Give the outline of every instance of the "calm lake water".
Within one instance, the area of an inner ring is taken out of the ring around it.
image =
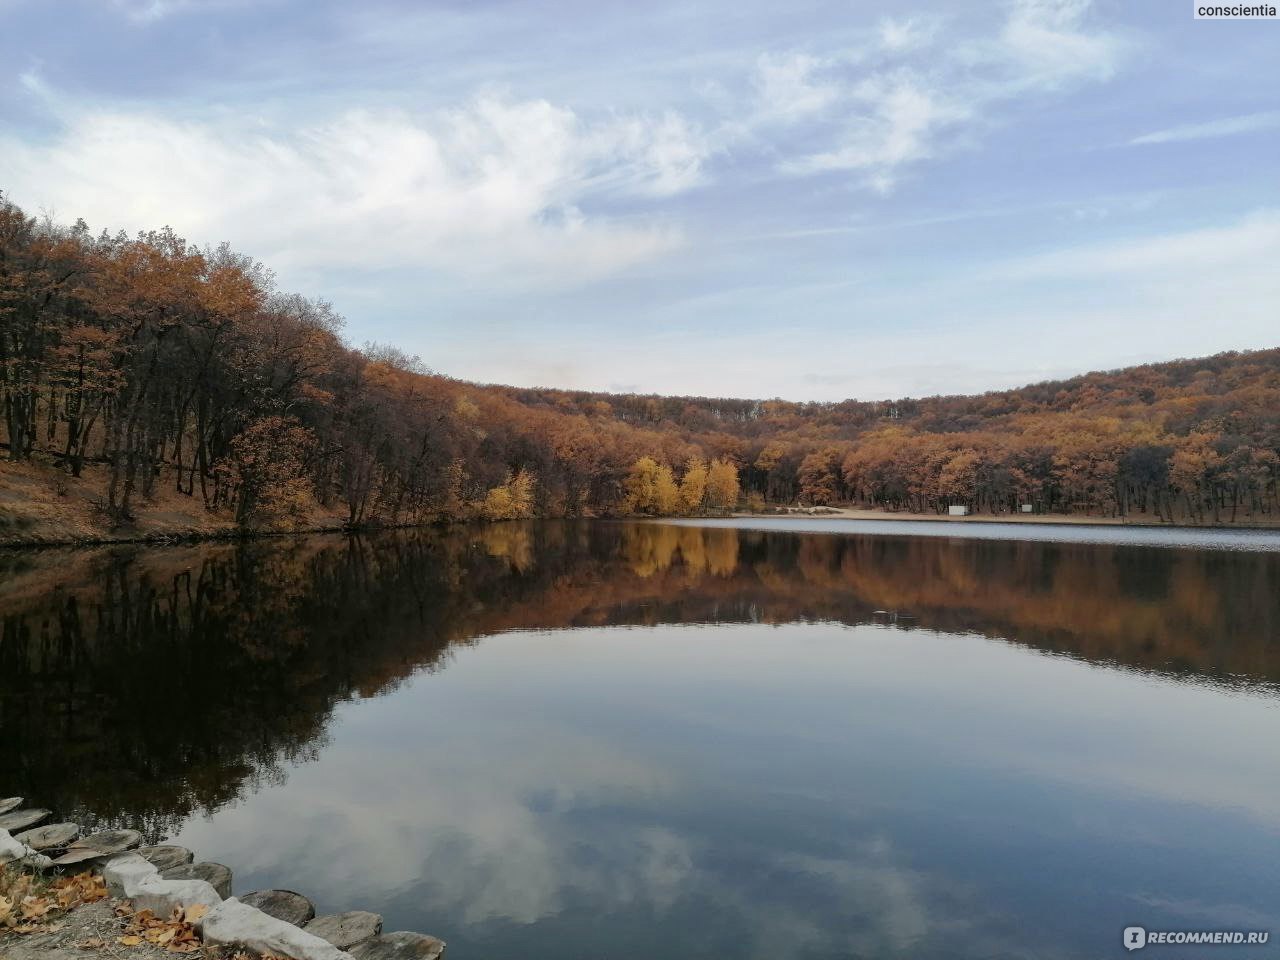
[[[603,958],[1120,957],[1122,928],[1272,930],[1268,948],[1147,948],[1138,957],[1276,957],[1280,925],[1280,534],[1193,536],[1160,531],[1084,528],[915,526],[760,521],[734,524],[533,523],[362,538],[314,537],[228,545],[0,554],[0,795],[20,794],[86,824],[139,826],[234,868],[238,893],[273,885],[307,892],[322,912],[361,907],[383,913],[387,930],[418,929],[446,938],[452,960]]]

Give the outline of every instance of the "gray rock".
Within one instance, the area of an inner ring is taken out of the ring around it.
[[[135,853],[125,853],[110,858],[102,865],[102,874],[109,896],[132,900],[136,910],[150,910],[158,917],[168,917],[176,907],[184,909],[199,904],[211,909],[224,902],[217,891],[207,882],[197,879],[164,879],[158,873],[154,865]]]
[[[57,866],[66,866],[115,855],[138,846],[141,842],[143,836],[137,831],[124,829],[104,831],[81,838],[68,846],[64,854],[52,862]]]
[[[395,932],[376,936],[353,946],[348,952],[358,960],[437,960],[444,953],[445,943],[437,938],[422,934],[410,932]]]
[[[101,873],[109,896],[121,899],[130,899],[136,895],[142,882],[160,877],[156,867],[135,852],[128,852],[111,857],[102,864]]]
[[[140,847],[136,851],[141,857],[151,863],[160,871],[164,871],[192,863],[194,856],[193,851],[178,845],[156,845]]]
[[[201,880],[168,880],[155,876],[140,881],[131,899],[136,910],[151,910],[157,917],[169,917],[175,908],[185,909],[194,905],[202,905],[210,909],[216,908],[224,901],[211,885]]]
[[[39,870],[48,869],[52,864],[50,858],[39,853],[24,843],[11,836],[7,830],[0,828],[0,866],[15,862],[23,866]]]
[[[287,890],[276,889],[274,890],[257,891],[237,896],[240,902],[256,908],[268,915],[300,927],[305,926],[315,915],[315,908],[311,901],[303,895]]]
[[[0,814],[0,828],[11,832],[20,831],[38,824],[50,815],[50,811],[43,809],[18,809],[4,814]]]
[[[11,797],[0,799],[0,814],[5,814],[19,807],[24,801],[24,797]]]
[[[222,902],[197,922],[196,926],[205,944],[211,946],[228,945],[241,946],[260,953],[266,953],[302,960],[351,960],[350,956],[326,941],[306,931],[231,898]]]
[[[0,827],[0,866],[24,859],[28,854],[29,848],[15,839],[5,830]]]
[[[381,933],[383,920],[380,915],[366,911],[355,910],[343,913],[317,917],[305,925],[305,930],[320,937],[342,950],[348,950],[352,947]]]
[[[176,867],[162,871],[161,876],[166,879],[174,879],[178,880],[193,879],[207,881],[225,899],[231,896],[232,882],[232,871],[227,866],[212,862],[197,862]]]
[[[58,824],[49,824],[17,834],[15,839],[38,851],[62,848],[66,847],[79,836],[80,829],[79,825],[70,823],[60,823]]]

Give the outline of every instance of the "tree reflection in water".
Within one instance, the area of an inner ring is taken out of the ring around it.
[[[0,558],[0,717],[8,756],[6,788],[89,825],[141,825],[152,840],[170,835],[193,814],[211,812],[285,776],[290,767],[322,751],[334,707],[346,699],[383,694],[417,671],[443,669],[451,647],[512,629],[679,623],[883,622],[889,610],[896,628],[975,633],[1102,664],[1179,675],[1193,682],[1256,685],[1280,681],[1280,554],[1036,542],[785,533],[671,525],[545,521],[349,538],[326,536],[175,548],[139,547],[9,554]]]

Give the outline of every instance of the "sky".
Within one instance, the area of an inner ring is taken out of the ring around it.
[[[1129,364],[1280,344],[1280,20],[1199,20],[1182,0],[1013,0],[1006,2],[591,0],[409,2],[404,0],[0,0],[0,191],[32,213],[127,232],[168,225],[196,244],[227,242],[273,268],[279,289],[327,299],[345,316],[348,341],[393,343],[440,372],[468,380],[600,390],[824,400],[980,392]]]

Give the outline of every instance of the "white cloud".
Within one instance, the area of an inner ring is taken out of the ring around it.
[[[878,29],[880,45],[885,51],[898,52],[920,48],[931,42],[936,31],[937,23],[920,17],[909,17],[901,20],[885,17],[880,22]]]
[[[129,19],[142,24],[154,22],[194,6],[190,0],[111,0],[111,6]]]
[[[1129,145],[1146,145],[1214,138],[1251,133],[1280,127],[1280,112],[1264,112],[1193,124],[1181,125],[1139,136],[1129,141]]]
[[[270,121],[230,110],[180,118],[171,108],[67,104],[31,73],[22,82],[61,129],[39,142],[0,131],[7,191],[24,205],[85,217],[95,227],[136,229],[166,223],[198,241],[226,240],[281,267],[419,268],[468,276],[500,277],[504,285],[571,283],[624,270],[672,251],[684,240],[680,224],[654,210],[654,203],[713,180],[715,159],[757,151],[785,177],[844,172],[870,190],[888,194],[915,165],[953,150],[1017,99],[1049,96],[1066,86],[1109,77],[1123,48],[1112,35],[1088,26],[1089,0],[1020,0],[993,26],[954,25],[956,37],[948,49],[927,49],[939,20],[927,18],[883,19],[845,48],[760,54],[747,76],[723,77],[725,97],[700,123],[673,109],[585,114],[545,99],[483,93],[445,110],[347,108],[322,117]],[[120,0],[121,10],[143,16],[163,15],[191,5],[236,3],[242,0]]]
[[[764,119],[775,119],[793,121],[824,110],[833,104],[840,95],[840,88],[831,81],[814,80],[814,73],[828,65],[824,60],[801,53],[764,54],[758,59],[754,81],[759,95],[759,109]]]
[[[130,19],[140,23],[146,23],[161,19],[182,8],[185,4],[180,0],[112,0],[111,6]]]
[[[790,103],[792,116],[822,113],[827,123],[829,146],[804,155],[783,157],[779,168],[793,176],[840,170],[861,172],[863,185],[882,193],[892,190],[906,167],[951,149],[964,132],[989,121],[996,110],[1022,98],[1049,95],[1077,84],[1105,81],[1115,72],[1125,48],[1118,36],[1087,26],[1091,0],[1017,0],[993,35],[962,37],[959,26],[950,49],[922,55],[937,28],[937,22],[918,18],[880,21],[875,44],[817,58],[803,53],[761,58],[757,71],[757,87],[772,94],[764,98],[767,111]],[[824,71],[821,84],[812,79],[817,69]]]
[[[860,111],[846,122],[841,143],[832,150],[789,162],[785,168],[802,173],[835,170],[870,170],[869,184],[883,193],[893,186],[893,173],[897,168],[930,155],[935,148],[938,132],[967,118],[969,112],[962,104],[950,102],[918,77],[903,74],[895,77],[877,76],[865,81],[850,93]]]
[[[272,0],[109,0],[109,6],[123,16],[139,25],[147,25],[175,15],[219,10],[229,8],[253,6],[260,8],[272,2]]]
[[[697,186],[703,179],[703,167],[712,149],[706,136],[687,119],[674,111],[667,111],[658,118],[634,117],[620,120],[597,131],[594,135],[596,146],[607,167],[616,175],[617,185],[635,193],[657,196],[670,196]],[[630,158],[630,164],[620,164],[615,162],[619,155]]]
[[[1019,86],[1036,85],[1055,87],[1077,80],[1106,80],[1113,74],[1123,51],[1123,44],[1118,37],[1103,31],[1088,31],[1085,26],[1092,0],[1019,0],[1014,5],[1000,35],[1000,49],[1016,66],[1017,76],[1013,78]]]
[[[619,222],[586,211],[593,199],[612,194],[667,195],[696,184],[707,147],[691,124],[673,115],[585,120],[572,111],[541,100],[518,101],[487,94],[451,111],[422,117],[399,111],[354,110],[313,125],[284,126],[235,115],[184,121],[140,111],[62,111],[63,128],[45,144],[2,137],[7,189],[20,202],[82,216],[96,227],[136,229],[168,223],[199,241],[225,239],[278,265],[438,268],[466,274],[515,273],[541,281],[566,282],[598,276],[669,251],[681,242],[678,228],[658,220]]]

